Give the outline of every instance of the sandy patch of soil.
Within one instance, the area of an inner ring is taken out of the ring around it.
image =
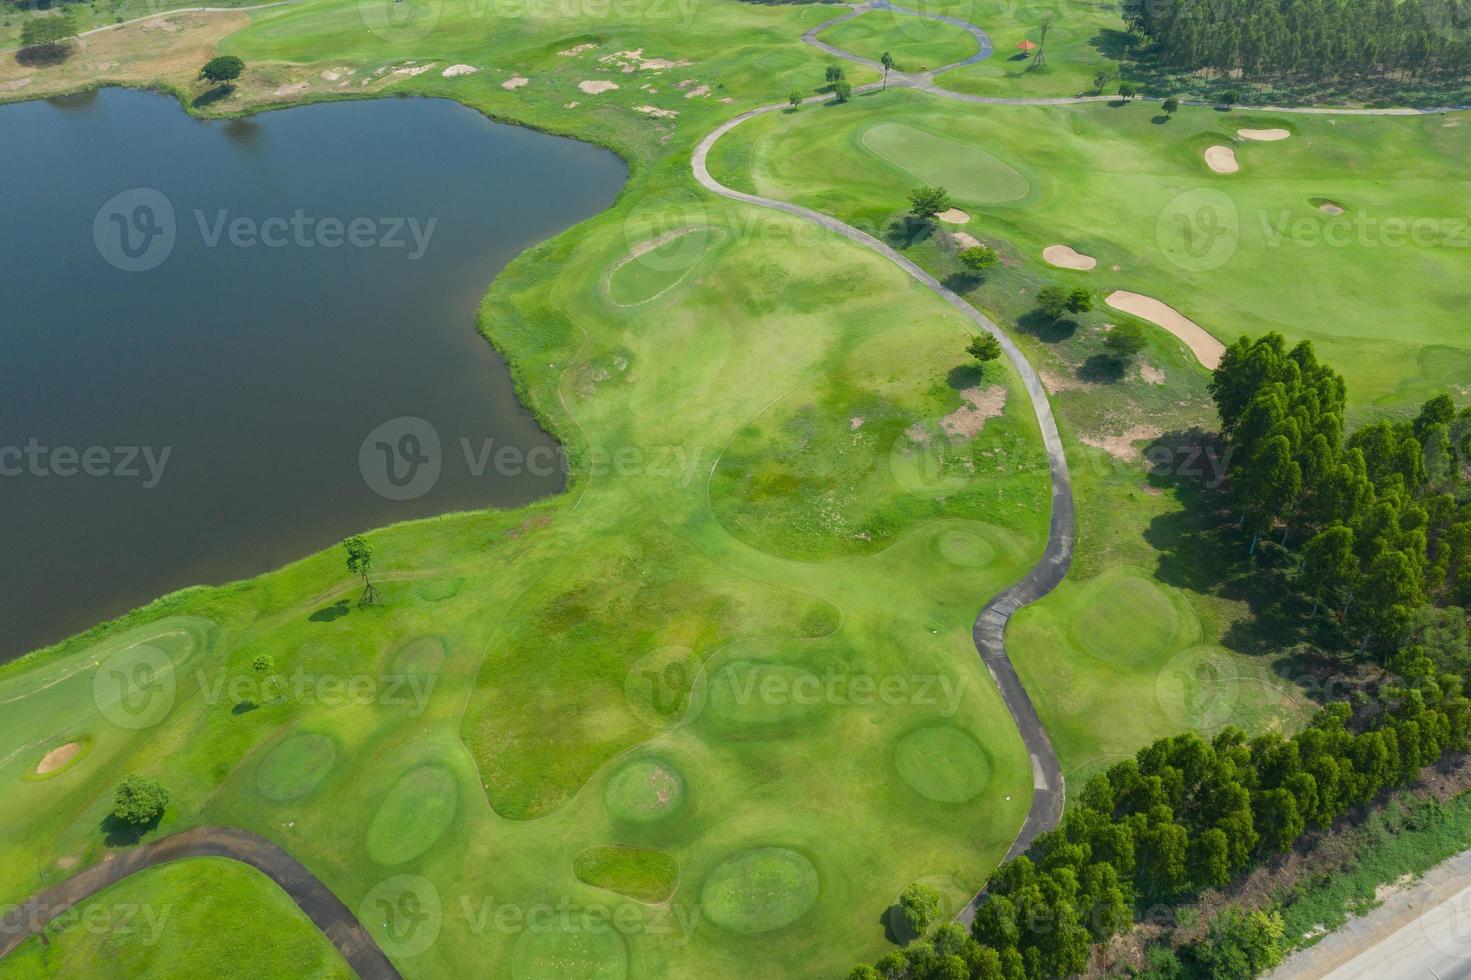
[[[576,101],[572,101],[567,103],[562,107],[565,109],[574,109],[580,104]]]
[[[711,87],[707,84],[702,84],[690,89],[685,94],[685,98],[708,97],[711,93]]]
[[[517,75],[510,78],[503,82],[501,87],[506,90],[514,90],[525,86],[529,83],[530,79],[526,77]]]
[[[320,78],[329,81],[339,81],[355,73],[355,69],[350,67],[337,67],[321,72]]]
[[[1140,362],[1140,374],[1144,381],[1153,385],[1163,385],[1166,381],[1166,376],[1164,371],[1146,362]]]
[[[167,18],[156,18],[142,23],[141,30],[150,33],[156,32],[173,33],[177,33],[183,29],[180,25]]]
[[[630,50],[611,53],[597,59],[599,63],[619,68],[626,73],[644,70],[660,71],[678,67],[687,67],[693,63],[687,60],[673,60],[661,58],[644,58],[643,48]]]
[[[470,75],[477,73],[479,69],[473,66],[464,64],[456,64],[446,67],[441,73],[443,77],[456,77]]]
[[[966,232],[960,231],[956,231],[947,233],[950,242],[956,250],[962,250],[981,246],[980,241],[972,235]]]
[[[678,117],[678,112],[649,105],[635,106],[635,111],[657,118],[661,118],[672,119]]]
[[[564,57],[573,57],[594,49],[599,45],[589,42],[572,47],[558,52],[558,55]]]
[[[936,217],[939,221],[952,224],[965,224],[970,220],[970,216],[962,210],[952,207],[937,214]]]
[[[1292,135],[1289,130],[1282,128],[1254,129],[1247,128],[1238,129],[1238,136],[1248,140],[1270,142],[1288,139]]]
[[[1104,450],[1116,458],[1127,461],[1135,460],[1141,455],[1136,446],[1138,442],[1156,439],[1163,433],[1158,426],[1136,425],[1121,433],[1115,434],[1079,433],[1079,439],[1086,444]]]
[[[1221,174],[1237,173],[1241,169],[1235,153],[1231,147],[1220,145],[1210,146],[1205,152],[1204,156],[1206,163],[1213,172]]]
[[[850,419],[850,430],[856,430],[861,428],[866,420],[861,416],[855,416]]]
[[[0,91],[15,91],[29,86],[35,79],[31,76],[27,76],[0,83]]]
[[[1044,368],[1039,370],[1039,375],[1045,387],[1049,393],[1055,394],[1066,391],[1073,390],[1083,387],[1082,383],[1074,379],[1063,376]]]
[[[1082,271],[1089,271],[1095,268],[1097,264],[1096,258],[1078,252],[1068,245],[1064,244],[1056,244],[1045,247],[1042,253],[1043,260],[1056,267]]]
[[[35,771],[37,775],[46,775],[59,769],[73,760],[81,749],[81,744],[77,742],[68,742],[49,751],[38,764]]]
[[[293,98],[306,92],[310,86],[308,82],[303,81],[290,84],[282,85],[275,89],[272,94],[278,98]]]
[[[433,63],[421,65],[411,62],[403,65],[396,67],[391,70],[391,74],[396,76],[411,77],[415,77],[428,71],[433,68]]]
[[[58,868],[65,870],[75,867],[79,862],[79,858],[75,855],[65,855],[57,860],[56,864]]]
[[[598,80],[584,80],[578,83],[579,90],[590,95],[594,95],[620,88],[617,84],[610,81]]]
[[[1318,205],[1319,210],[1327,214],[1335,216],[1345,214],[1344,208],[1339,205],[1328,202]]]
[[[1008,393],[1004,386],[993,385],[983,389],[976,387],[963,390],[961,394],[965,404],[941,419],[939,425],[946,434],[952,437],[969,439],[978,434],[989,419],[998,416],[1005,409]]]
[[[1219,365],[1225,349],[1224,345],[1192,320],[1157,299],[1126,291],[1118,290],[1105,297],[1105,303],[1112,308],[1139,317],[1166,329],[1185,343],[1203,366],[1213,370]]]

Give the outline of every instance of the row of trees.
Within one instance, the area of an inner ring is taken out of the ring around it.
[[[1159,740],[1089,781],[1057,829],[1039,836],[1027,853],[1001,866],[991,878],[969,935],[956,923],[849,973],[850,980],[1038,980],[1073,976],[1086,968],[1092,945],[1132,927],[1136,913],[1152,905],[1175,904],[1224,885],[1259,862],[1288,851],[1308,830],[1325,828],[1351,808],[1368,803],[1382,791],[1407,784],[1448,751],[1465,751],[1471,731],[1471,706],[1458,675],[1437,672],[1427,658],[1410,653],[1397,664],[1405,673],[1383,689],[1383,708],[1355,724],[1347,703],[1326,707],[1303,732],[1289,739],[1275,732],[1252,738],[1231,727],[1207,742],[1192,733]],[[1250,976],[1272,964],[1282,925],[1268,913],[1220,921],[1205,942],[1187,952],[1197,975],[1214,978]]]
[[[1388,655],[1424,606],[1471,607],[1471,483],[1465,475],[1471,456],[1471,409],[1458,413],[1448,395],[1430,399],[1412,421],[1374,421],[1344,438],[1345,385],[1340,375],[1318,362],[1306,341],[1289,350],[1280,334],[1240,339],[1227,350],[1210,383],[1228,453],[1229,494],[1255,549],[1263,533],[1278,532],[1284,548],[1294,535],[1304,540],[1293,581],[1317,611],[1327,608],[1347,638]]]
[[[1238,72],[1252,79],[1326,80],[1380,76],[1392,72],[1419,78],[1465,79],[1471,69],[1471,0],[1164,0],[1123,0],[1124,16],[1131,30],[1148,40],[1151,51],[1172,67],[1190,71]]]

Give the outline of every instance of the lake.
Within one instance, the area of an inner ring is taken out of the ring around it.
[[[0,341],[0,659],[14,657],[189,584],[225,582],[277,567],[360,530],[452,510],[519,506],[563,487],[562,459],[556,445],[516,400],[505,364],[475,330],[475,309],[494,275],[520,251],[610,206],[627,178],[624,163],[601,148],[490,121],[470,109],[440,100],[392,99],[305,106],[232,121],[195,121],[162,94],[109,89],[76,98],[0,106],[0,144],[6,146],[0,188]]]

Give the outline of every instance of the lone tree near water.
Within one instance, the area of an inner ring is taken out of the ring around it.
[[[213,58],[204,65],[200,72],[200,78],[216,84],[226,85],[240,77],[244,68],[244,63],[239,57],[231,55],[224,55]]]
[[[925,187],[914,188],[908,195],[911,203],[909,214],[917,218],[928,220],[940,213],[949,209],[951,204],[947,191],[942,187]]]
[[[20,43],[22,48],[38,51],[52,58],[60,54],[65,50],[65,42],[77,35],[76,22],[71,10],[64,10],[58,15],[33,17],[25,22],[20,32]]]
[[[344,539],[343,546],[346,552],[346,566],[349,571],[363,579],[364,590],[359,600],[359,607],[375,604],[381,599],[381,595],[371,581],[372,561],[372,549],[363,536],[355,535]]]

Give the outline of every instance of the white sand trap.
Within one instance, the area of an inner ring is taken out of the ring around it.
[[[1344,214],[1344,208],[1336,204],[1330,202],[1326,202],[1318,205],[1319,210],[1329,215],[1335,216]]]
[[[1188,346],[1203,366],[1213,370],[1219,365],[1225,350],[1224,345],[1193,321],[1161,301],[1136,293],[1119,290],[1108,295],[1104,302],[1112,308],[1141,318],[1168,330]]]
[[[502,83],[501,88],[508,90],[514,90],[525,86],[529,83],[530,79],[526,77],[517,75],[511,78]]]
[[[1289,130],[1282,128],[1254,129],[1247,128],[1238,129],[1238,136],[1248,140],[1270,142],[1288,139],[1292,135]]]
[[[578,83],[578,89],[588,95],[594,95],[620,88],[617,84],[610,81],[598,80],[585,80]]]
[[[444,69],[441,73],[443,77],[454,77],[470,75],[477,73],[479,69],[473,66],[464,64],[455,64]]]
[[[1234,149],[1220,144],[1207,148],[1204,155],[1206,163],[1212,171],[1222,174],[1237,173],[1240,168]]]
[[[965,224],[969,222],[970,216],[962,210],[953,207],[939,213],[935,216],[940,221],[951,224]]]
[[[1094,269],[1098,261],[1093,257],[1075,251],[1071,246],[1063,244],[1054,244],[1043,249],[1042,256],[1046,262],[1057,267],[1081,271],[1088,271]]]
[[[74,759],[82,747],[79,742],[70,742],[50,750],[36,767],[36,774],[43,775],[56,771]]]

